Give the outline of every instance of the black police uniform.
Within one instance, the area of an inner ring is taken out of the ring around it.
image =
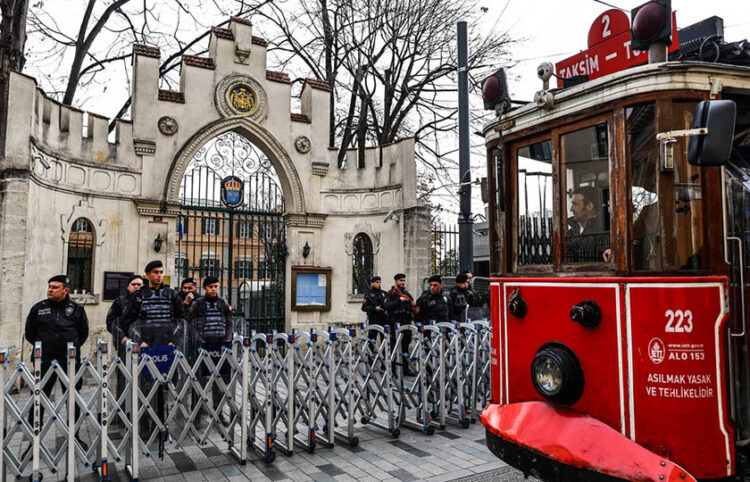
[[[394,345],[396,339],[395,324],[403,325],[412,324],[414,317],[414,308],[412,307],[413,297],[406,289],[400,290],[393,285],[388,293],[386,305],[387,310],[391,324],[392,333],[391,340],[391,344]],[[409,345],[412,339],[412,335],[411,331],[404,331],[401,341],[401,353],[404,354],[404,373],[409,375],[411,371],[408,367],[408,355]]]
[[[367,313],[368,324],[375,325],[386,326],[388,323],[388,315],[386,309],[386,303],[387,295],[384,290],[371,287],[365,295],[361,310]],[[372,340],[377,339],[377,332],[371,329],[368,333],[368,338]],[[381,307],[383,311],[376,310],[376,307]]]
[[[417,306],[418,312],[415,319],[423,324],[427,324],[431,321],[440,322],[449,322],[449,298],[441,292],[433,295],[429,289],[422,293],[417,301]]]
[[[177,293],[166,285],[162,284],[155,290],[146,284],[129,297],[121,321],[121,328],[128,328],[130,338],[137,343],[146,343],[150,346],[173,344],[180,350],[184,350],[185,345],[183,324],[185,315],[184,305]],[[162,417],[166,417],[165,390],[162,386],[157,392],[155,411]],[[140,431],[147,433],[154,429],[154,423],[149,419],[141,419]],[[149,392],[155,380],[149,379],[144,379],[139,382],[144,393]]]
[[[139,342],[145,342],[149,345],[165,345],[171,343],[177,345],[182,349],[181,328],[179,322],[185,318],[184,304],[176,292],[167,286],[163,284],[155,289],[145,285],[129,297],[121,321],[121,328],[128,330],[130,337]]]
[[[365,295],[361,310],[367,313],[368,323],[384,326],[388,323],[388,316],[386,310],[386,293],[384,290],[371,287]],[[380,307],[383,311],[376,310],[376,307]]]
[[[474,307],[478,306],[476,294],[469,288],[464,289],[457,286],[454,286],[449,294],[450,309],[449,316],[451,321],[465,322],[466,310],[467,307]]]
[[[116,347],[118,357],[125,363],[127,354],[126,345],[120,343],[123,337],[127,337],[128,333],[128,329],[122,327],[121,320],[129,298],[132,295],[127,291],[126,294],[118,297],[114,300],[107,314],[106,319],[107,330],[112,334],[113,341],[112,346]],[[117,369],[117,390],[116,392],[118,400],[123,391],[126,381],[122,371]]]
[[[214,347],[223,342],[231,342],[234,331],[234,317],[230,306],[221,297],[210,298],[205,295],[196,299],[192,304],[188,312],[188,317],[193,334],[193,338],[196,349]],[[218,405],[223,395],[215,383],[211,389],[214,409]],[[225,369],[221,376],[226,385],[230,382],[230,373]],[[201,375],[204,385],[209,375],[207,372]]]
[[[123,337],[127,337],[127,330],[123,331],[120,322],[127,304],[130,292],[128,294],[117,297],[111,305],[106,317],[106,323],[107,329],[112,335],[113,342],[119,350],[120,341]]]
[[[41,378],[49,370],[54,359],[66,370],[67,364],[67,343],[72,342],[77,349],[76,364],[76,372],[80,367],[80,348],[86,341],[89,333],[88,320],[84,307],[76,303],[67,296],[63,301],[57,302],[48,299],[36,303],[31,309],[27,317],[25,327],[25,339],[33,345],[36,341],[41,341],[42,349]],[[53,373],[42,390],[49,396],[53,389],[57,376]],[[44,420],[44,411],[43,406],[40,410],[40,418]],[[82,385],[82,378],[76,385],[76,389],[80,389]],[[75,410],[76,418],[80,417],[77,404]],[[33,411],[29,419],[33,422]]]
[[[206,342],[218,342],[231,341],[234,329],[234,318],[230,307],[221,297],[210,298],[203,296],[196,299],[192,304],[189,311],[189,318],[195,334],[195,342],[199,347]]]

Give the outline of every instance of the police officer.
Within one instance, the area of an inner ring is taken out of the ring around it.
[[[129,337],[141,347],[146,347],[156,345],[174,345],[184,351],[184,330],[182,325],[185,315],[184,304],[176,292],[162,283],[163,275],[163,264],[159,259],[148,263],[145,268],[146,284],[128,298],[120,326],[129,326]],[[166,417],[165,390],[163,385],[157,392],[155,411],[162,417]],[[150,419],[141,419],[140,428],[141,433],[148,433],[152,430],[154,425]],[[142,390],[145,394],[150,391],[153,380],[144,379],[140,382]]]
[[[47,290],[47,299],[36,303],[31,309],[27,317],[25,327],[25,339],[33,345],[37,341],[41,341],[42,347],[41,378],[49,370],[54,359],[63,367],[67,367],[67,343],[72,342],[77,349],[75,365],[77,372],[80,367],[80,348],[85,342],[88,337],[89,330],[87,317],[84,307],[71,300],[69,296],[70,290],[70,279],[65,275],[57,275],[49,279]],[[48,398],[58,377],[53,373],[42,389]],[[44,419],[44,410],[41,406],[39,429]],[[77,437],[76,433],[76,439],[85,450],[89,447]],[[79,419],[80,411],[76,403],[75,410],[75,418]],[[33,411],[28,418],[34,427]],[[76,389],[80,390],[82,383],[82,378],[76,385]]]
[[[381,276],[373,276],[371,279],[371,287],[365,295],[361,310],[367,313],[368,324],[384,326],[388,324],[388,317],[386,307],[386,292],[381,289]],[[367,334],[369,339],[375,339],[376,332],[374,330]]]
[[[123,326],[121,322],[128,299],[143,286],[144,282],[142,278],[138,275],[132,275],[128,279],[125,293],[114,300],[107,314],[106,319],[107,330],[112,334],[113,340],[113,346],[116,347],[118,356],[122,361],[126,360],[126,341],[129,330],[129,326]],[[117,374],[117,398],[119,399],[123,391],[125,383],[125,378],[122,372],[118,369]],[[119,417],[114,420],[119,420]]]
[[[197,348],[204,348],[209,351],[219,350],[223,343],[231,342],[234,331],[234,320],[231,306],[219,296],[219,279],[214,276],[207,276],[203,281],[204,295],[193,302],[189,310],[188,314],[195,337],[194,341]],[[223,397],[215,383],[212,387],[212,396],[214,409]],[[229,383],[230,373],[222,373],[222,378],[225,384]],[[222,413],[220,417],[224,424],[229,425]],[[204,383],[207,377],[203,375]]]
[[[116,298],[113,302],[107,314],[106,319],[107,330],[112,334],[114,344],[118,349],[122,346],[125,346],[125,342],[127,338],[129,327],[121,325],[121,320],[129,298],[133,294],[143,286],[144,282],[143,278],[138,275],[133,275],[128,278],[125,293]]]
[[[184,304],[176,292],[162,283],[163,275],[163,264],[159,259],[148,263],[145,269],[147,283],[137,291],[128,299],[121,323],[123,327],[128,326],[133,338],[140,342],[140,346],[176,344],[179,337],[179,321],[185,318]]]
[[[431,322],[429,321],[442,322],[449,322],[449,301],[447,296],[442,293],[442,280],[441,276],[436,274],[429,277],[429,288],[421,294],[416,303],[416,320],[424,324]]]
[[[450,310],[449,316],[451,320],[461,322],[465,321],[467,307],[474,307],[478,306],[477,301],[477,297],[469,285],[469,280],[467,274],[461,273],[455,279],[456,284],[451,290],[449,294]]]
[[[197,291],[197,284],[194,278],[189,277],[182,280],[181,285],[181,289],[179,295],[185,305],[186,312],[190,307],[197,296],[196,289]]]
[[[406,280],[406,274],[399,273],[394,276],[394,284],[388,293],[388,298],[386,304],[386,308],[390,318],[392,333],[391,339],[393,345],[395,345],[396,333],[394,328],[396,323],[400,325],[412,324],[416,307],[416,303],[413,297],[405,288]],[[409,367],[409,347],[412,337],[411,331],[404,331],[401,341],[401,352],[403,354],[403,374],[407,376],[414,376]]]

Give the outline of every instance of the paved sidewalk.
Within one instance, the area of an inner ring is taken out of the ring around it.
[[[213,439],[205,446],[188,445],[182,450],[168,451],[163,460],[141,458],[141,480],[188,481],[192,482],[207,481],[313,481],[317,482],[340,481],[425,481],[436,482],[459,480],[463,482],[477,481],[520,481],[525,479],[520,473],[512,469],[489,452],[484,441],[484,428],[478,422],[466,430],[451,425],[444,431],[437,431],[432,437],[403,428],[399,438],[395,439],[381,431],[364,426],[358,428],[359,446],[353,447],[341,444],[332,449],[317,448],[313,455],[299,448],[290,458],[280,454],[272,464],[265,463],[254,451],[249,464],[240,466],[234,458],[226,453],[226,444],[219,439]],[[120,463],[111,474],[113,480],[129,480],[124,468]],[[80,479],[85,481],[98,480],[92,472]]]

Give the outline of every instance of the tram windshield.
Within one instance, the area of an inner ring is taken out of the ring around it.
[[[513,197],[515,270],[527,272],[540,271],[608,271],[658,273],[706,269],[703,193],[708,182],[702,168],[689,164],[687,159],[688,139],[680,136],[675,141],[673,159],[665,160],[660,149],[657,133],[690,128],[697,100],[676,98],[634,104],[622,103],[611,112],[570,125],[553,125],[549,133],[515,143]],[[621,179],[623,184],[616,193],[610,189],[613,179]]]
[[[551,143],[548,139],[522,147],[518,152],[518,265],[545,265],[552,264],[552,237],[553,225],[552,220],[553,204],[552,155]]]
[[[630,153],[632,177],[631,196],[631,222],[632,236],[631,249],[634,270],[661,270],[662,266],[661,246],[659,232],[659,205],[657,192],[658,152],[658,145],[656,141],[655,116],[655,103],[647,103],[626,108],[628,148]]]
[[[564,263],[597,263],[605,260],[605,252],[610,249],[609,175],[608,138],[606,122],[561,135],[561,166],[563,189],[566,200],[565,246],[562,252]]]

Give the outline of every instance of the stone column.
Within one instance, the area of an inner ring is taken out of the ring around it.
[[[23,330],[26,313],[23,313],[24,301],[24,282],[25,262],[27,258],[27,220],[29,188],[29,170],[6,169],[0,172],[0,325],[0,343],[11,345],[11,356],[20,361],[23,344]]]
[[[403,210],[403,228],[404,272],[407,277],[407,287],[414,297],[418,297],[421,292],[422,280],[430,275],[431,257],[430,223],[431,217],[431,208],[424,206],[415,206]]]

